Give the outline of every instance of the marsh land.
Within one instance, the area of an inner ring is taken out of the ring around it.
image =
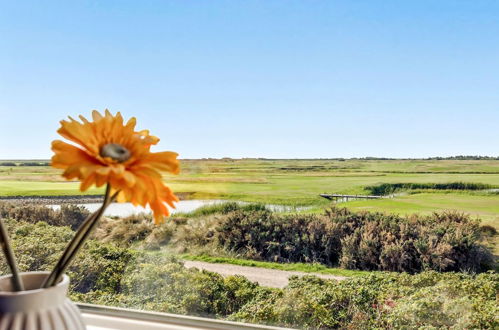
[[[385,184],[412,183],[419,184],[442,184],[458,182],[489,185],[491,189],[474,190],[438,189],[401,189],[394,197],[377,200],[361,200],[351,201],[341,205],[356,210],[395,212],[400,214],[425,213],[447,210],[461,211],[482,219],[483,223],[491,225],[499,229],[499,192],[493,188],[499,186],[499,160],[392,160],[346,159],[320,160],[218,159],[203,159],[201,160],[183,160],[181,174],[177,176],[165,176],[165,180],[182,199],[203,200],[207,199],[232,200],[270,204],[311,207],[305,212],[321,212],[323,208],[329,206],[330,202],[318,196],[322,193],[357,194],[369,194],[367,187]],[[78,183],[65,181],[58,170],[45,166],[0,166],[0,196],[44,196],[75,195],[78,191]],[[90,189],[85,195],[95,195],[103,192],[98,189]],[[5,161],[4,163],[22,165],[22,161]],[[29,161],[31,165],[37,162]]]
[[[497,269],[499,217],[499,160],[487,159],[396,160],[380,159],[286,160],[253,159],[182,160],[182,173],[177,176],[165,176],[164,180],[183,200],[178,212],[162,225],[154,225],[149,214],[133,214],[132,205],[123,205],[127,214],[110,214],[104,218],[68,273],[72,279],[71,296],[74,301],[310,329],[361,328],[495,328],[499,325],[497,295],[499,284]],[[102,190],[94,189],[78,195],[78,182],[67,182],[45,161],[0,161],[0,215],[5,219],[22,271],[50,270],[67,241],[96,204],[100,201]],[[334,203],[318,195],[323,193],[358,195],[378,195],[382,198]],[[278,283],[269,283],[253,274],[278,273],[285,277]],[[0,259],[0,272],[7,273],[6,265]]]

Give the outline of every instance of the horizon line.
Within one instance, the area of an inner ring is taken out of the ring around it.
[[[178,160],[182,161],[205,160],[499,160],[499,156],[481,155],[457,155],[455,156],[440,156],[418,157],[377,157],[373,156],[357,157],[324,157],[310,158],[306,157],[302,158],[298,157],[294,158],[288,158],[256,157],[212,157],[190,158],[179,158]],[[50,162],[50,159],[46,158],[25,158],[21,159],[0,159],[0,162]]]

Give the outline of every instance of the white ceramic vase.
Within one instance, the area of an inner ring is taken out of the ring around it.
[[[9,329],[18,330],[63,330],[65,329],[78,330],[86,328],[83,322],[80,312],[74,303],[73,304],[67,296],[69,281],[69,277],[64,275],[61,281],[55,286],[44,289],[40,288],[45,278],[48,276],[49,272],[28,272],[20,274],[26,291],[18,292],[13,292],[11,282],[10,275],[0,277],[0,330]]]

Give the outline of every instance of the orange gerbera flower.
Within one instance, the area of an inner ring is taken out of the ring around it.
[[[150,147],[158,143],[160,139],[149,134],[148,130],[140,131],[135,131],[136,119],[132,117],[125,125],[119,111],[114,117],[106,108],[104,117],[97,111],[92,111],[93,123],[80,115],[81,122],[69,117],[70,121],[61,121],[61,128],[56,132],[77,145],[70,144],[59,140],[52,141],[52,149],[55,153],[52,159],[52,166],[65,170],[62,175],[69,180],[76,178],[81,181],[80,190],[84,191],[93,185],[99,187],[107,183],[111,186],[113,191],[119,191],[118,201],[123,202],[127,201],[145,207],[149,205],[153,212],[155,223],[161,223],[164,216],[170,215],[165,203],[174,208],[174,202],[179,200],[163,182],[160,171],[166,171],[171,173],[178,174],[179,170],[178,154],[173,152],[150,152]]]

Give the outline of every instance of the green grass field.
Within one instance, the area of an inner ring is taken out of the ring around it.
[[[367,194],[363,187],[383,183],[433,183],[466,182],[482,183],[499,186],[499,161],[493,160],[299,160],[227,159],[215,160],[182,160],[182,173],[178,176],[165,176],[165,181],[177,192],[190,199],[224,199],[275,204],[311,206],[310,212],[318,212],[331,203],[317,195],[324,193]],[[420,212],[428,213],[445,210],[458,210],[482,218],[485,223],[492,225],[499,229],[499,195],[495,193],[473,192],[424,191],[417,193],[403,194],[390,199],[357,201],[352,201],[341,205],[360,210],[374,210],[406,214]],[[0,196],[33,195],[72,195],[79,194],[77,182],[66,182],[60,175],[60,171],[44,166],[0,166]],[[99,194],[102,189],[91,189],[85,194]]]

